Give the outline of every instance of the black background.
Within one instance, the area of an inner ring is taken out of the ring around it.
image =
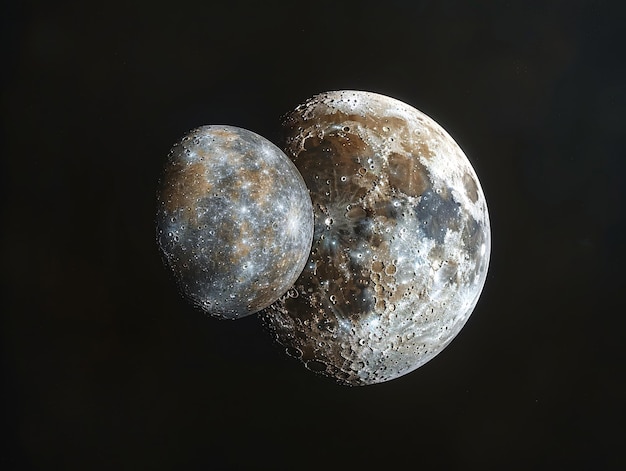
[[[0,464],[1,469],[211,469],[542,469],[623,469],[625,432],[624,323],[625,207],[625,8],[620,1],[471,1],[255,2],[3,2],[2,21],[4,55],[2,81],[2,295],[3,426],[6,433]],[[362,89],[390,95],[423,110],[446,128],[465,151],[477,171],[487,197],[492,223],[492,259],[485,289],[470,321],[448,349],[414,373],[382,385],[345,389],[308,372],[271,342],[255,316],[231,323],[208,318],[184,302],[161,263],[155,242],[154,215],[157,180],[170,146],[187,130],[202,124],[230,124],[250,129],[278,143],[280,116],[315,93],[339,89]]]

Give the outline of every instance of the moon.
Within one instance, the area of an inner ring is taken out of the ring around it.
[[[257,312],[274,302],[290,288],[301,273],[309,255],[313,234],[313,211],[310,196],[302,177],[293,163],[279,148],[264,138],[248,130],[230,126],[204,126],[189,132],[170,150],[158,196],[157,225],[157,240],[166,263],[172,271],[183,293],[192,303],[213,316],[224,319],[237,319]]]
[[[405,103],[383,95],[360,91],[336,91],[317,95],[296,108],[285,120],[285,152],[295,163],[310,190],[314,211],[314,235],[311,254],[301,275],[288,293],[261,313],[264,324],[290,355],[300,359],[307,368],[347,385],[365,385],[392,380],[413,371],[440,353],[462,329],[476,305],[485,282],[490,254],[490,223],[484,194],[476,174],[465,154],[448,133],[431,118]]]

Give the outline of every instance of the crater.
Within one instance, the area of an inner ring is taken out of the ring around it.
[[[471,201],[475,204],[478,199],[478,189],[475,181],[472,175],[468,172],[464,174],[463,181],[468,195]]]

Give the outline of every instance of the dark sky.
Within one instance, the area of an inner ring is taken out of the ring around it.
[[[347,469],[623,469],[626,434],[624,348],[625,231],[626,63],[624,52],[626,4],[616,1],[442,1],[190,2],[133,1],[85,2],[2,2],[2,166],[0,170],[2,287],[1,326],[4,449],[0,455],[2,470],[128,470]],[[191,308],[179,295],[160,260],[155,241],[154,215],[157,180],[170,146],[186,131],[202,124],[228,124],[248,128],[278,143],[280,117],[313,94],[335,89],[361,89],[385,94],[414,105],[444,126],[465,151],[478,174],[487,197],[492,224],[492,260],[484,292],[466,328],[441,355],[408,376],[376,386],[346,389],[307,371],[273,344],[254,316],[236,322],[216,321]]]

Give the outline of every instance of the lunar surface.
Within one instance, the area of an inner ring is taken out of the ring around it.
[[[299,106],[287,116],[284,127],[286,133],[285,150],[298,167],[311,193],[315,218],[312,251],[303,272],[292,289],[262,314],[264,323],[289,354],[298,358],[310,369],[347,385],[363,385],[392,380],[418,368],[443,350],[460,331],[476,305],[485,281],[490,253],[490,224],[484,195],[475,172],[461,149],[444,129],[429,117],[404,103],[382,95],[356,91],[338,91],[318,95]]]
[[[275,301],[288,290],[301,273],[309,255],[313,233],[313,211],[308,191],[298,170],[282,151],[263,137],[244,129],[227,126],[204,126],[192,131],[173,147],[168,158],[158,198],[157,225],[157,239],[166,262],[173,272],[185,296],[206,312],[218,318],[235,319],[257,312]]]

